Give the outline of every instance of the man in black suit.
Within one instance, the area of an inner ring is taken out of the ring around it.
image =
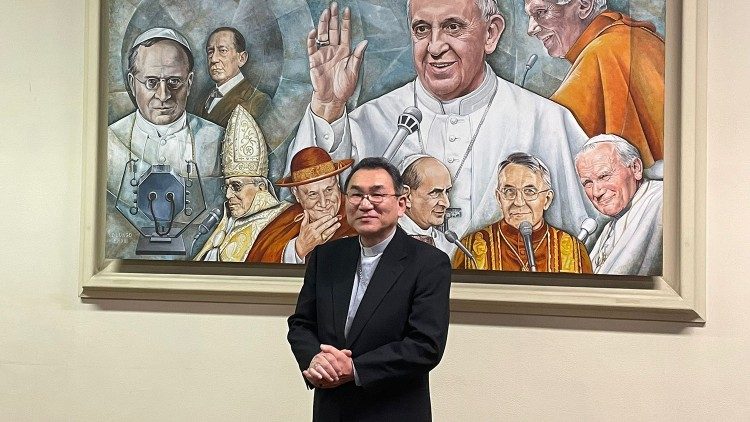
[[[381,158],[365,158],[354,167],[345,184],[347,221],[360,235],[326,243],[315,248],[309,257],[303,286],[300,292],[295,313],[289,319],[288,340],[309,388],[315,388],[313,421],[385,421],[392,420],[431,421],[428,372],[439,363],[445,347],[449,321],[450,262],[446,254],[430,245],[412,238],[397,226],[398,218],[405,213],[406,201],[404,187],[398,169]]]
[[[260,90],[243,75],[241,69],[247,62],[249,58],[244,37],[238,29],[230,27],[222,27],[216,29],[210,34],[206,44],[207,63],[210,77],[216,84],[201,95],[199,100],[195,107],[194,114],[221,126],[226,127],[232,113],[237,105],[241,105],[256,119],[262,114],[270,100],[269,95]]]

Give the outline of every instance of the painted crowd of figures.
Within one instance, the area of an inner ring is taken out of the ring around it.
[[[269,149],[256,115],[271,98],[244,77],[241,68],[250,60],[241,28],[219,27],[205,37],[206,63],[195,63],[192,46],[175,28],[155,27],[142,32],[129,47],[126,82],[136,110],[108,127],[107,254],[108,258],[189,259],[200,261],[302,263],[316,245],[355,234],[343,214],[348,192],[342,183],[351,165],[364,157],[385,155],[401,172],[408,190],[379,195],[406,194],[407,210],[398,223],[407,233],[448,253],[456,269],[557,272],[660,276],[662,269],[662,230],[664,122],[664,42],[652,24],[609,9],[606,0],[525,0],[529,36],[537,37],[551,57],[567,60],[573,67],[552,96],[548,99],[498,77],[485,59],[495,51],[506,25],[495,0],[410,0],[407,6],[416,79],[348,111],[347,102],[358,87],[361,64],[367,60],[367,41],[351,44],[351,11],[331,2],[306,40],[313,94],[288,148],[284,177],[269,181]],[[192,112],[186,110],[196,66],[206,65],[213,89],[200,95]],[[395,121],[408,109],[417,114],[417,129],[397,139]],[[160,246],[175,241],[179,233],[192,242],[175,248]],[[378,193],[367,198],[377,207]]]

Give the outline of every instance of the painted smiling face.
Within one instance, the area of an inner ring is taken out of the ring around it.
[[[542,226],[544,212],[551,205],[554,193],[544,181],[542,174],[520,164],[510,164],[499,173],[496,196],[501,208],[505,222],[517,229],[522,221],[529,221],[534,230]]]
[[[565,4],[558,4],[553,0],[525,0],[525,10],[529,20],[527,33],[531,36],[537,37],[543,44],[549,55],[553,57],[563,58],[574,44],[589,23],[587,19],[591,12],[590,1],[584,5],[580,0],[572,0]]]
[[[409,14],[413,47],[413,61],[420,81],[429,92],[440,100],[447,101],[467,94],[479,87],[483,81],[486,55],[494,51],[504,27],[503,17],[495,15],[486,21],[474,0],[413,0],[410,4]]]
[[[614,144],[608,143],[600,143],[595,148],[580,154],[576,162],[576,169],[587,196],[595,207],[603,214],[613,217],[622,212],[628,205],[634,196],[643,177],[641,160],[636,158],[629,166],[624,164]]]
[[[292,188],[293,194],[304,210],[308,211],[310,217],[310,221],[316,221],[322,218],[335,216],[337,214],[341,204],[341,192],[338,182],[338,176],[332,176],[325,179],[309,183]]]

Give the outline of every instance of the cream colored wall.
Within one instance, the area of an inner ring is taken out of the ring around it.
[[[2,268],[0,298],[0,421],[76,420],[256,420],[287,421],[310,420],[311,395],[300,381],[285,339],[285,318],[293,309],[288,306],[266,306],[106,301],[83,305],[77,297],[81,182],[82,90],[84,1],[6,1],[0,15],[0,95],[4,109],[0,119],[0,220]],[[743,34],[750,5],[743,0],[728,0],[709,14],[709,84],[708,323],[702,329],[664,323],[495,315],[454,314],[444,362],[433,373],[434,419],[442,421],[544,420],[747,420],[750,416],[750,284],[744,267],[750,261],[748,231],[743,226],[750,197],[750,162],[747,158],[750,104],[750,55]]]

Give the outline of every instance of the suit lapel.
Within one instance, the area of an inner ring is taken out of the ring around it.
[[[360,248],[357,236],[347,239],[345,247],[340,252],[340,258],[336,263],[332,263],[332,295],[334,319],[334,327],[338,341],[338,344],[343,345],[345,342],[344,330],[353,286],[354,276],[359,258],[360,254]]]
[[[346,347],[349,349],[361,333],[366,324],[385,296],[392,287],[404,269],[402,261],[408,256],[405,252],[405,237],[407,236],[400,228],[396,228],[396,233],[391,241],[386,248],[378,264],[360,304],[351,326],[346,342]]]
[[[235,107],[242,102],[244,96],[249,84],[248,79],[243,79],[240,83],[229,91],[217,104],[208,115],[213,119],[222,122],[228,120]]]

